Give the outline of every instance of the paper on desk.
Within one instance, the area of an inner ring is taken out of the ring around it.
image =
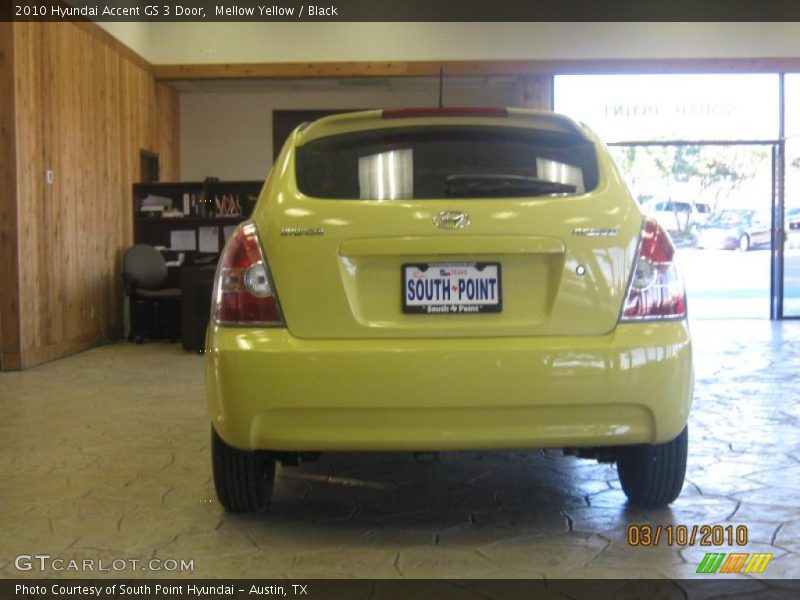
[[[172,199],[170,198],[150,194],[142,200],[141,207],[142,210],[150,209],[151,210],[157,209],[161,211],[164,211],[172,207]]]
[[[223,235],[226,242],[228,241],[235,230],[236,230],[237,226],[235,225],[230,225],[228,226],[223,226]]]
[[[185,258],[185,252],[176,252],[177,255],[174,260],[168,261],[166,263],[167,268],[171,266],[177,267],[181,266],[184,262]]]
[[[218,227],[215,226],[211,227],[199,227],[198,231],[199,245],[199,252],[215,253],[219,252],[219,234]]]
[[[170,233],[170,249],[174,251],[193,251],[196,249],[195,230],[172,230]]]

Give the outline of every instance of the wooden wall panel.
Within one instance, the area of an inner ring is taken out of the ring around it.
[[[20,333],[19,328],[19,282],[17,269],[11,267],[18,263],[18,230],[16,198],[17,194],[14,74],[14,60],[12,26],[10,22],[0,22],[0,368],[19,368]]]
[[[772,58],[666,58],[644,59],[579,59],[511,60],[394,61],[382,62],[352,61],[348,62],[238,63],[170,64],[153,65],[151,69],[157,80],[170,81],[189,80],[326,78],[391,77],[436,77],[442,67],[446,76],[519,76],[567,74],[674,73],[722,73],[800,71],[800,57],[777,57]]]
[[[121,256],[132,241],[131,187],[140,177],[139,153],[143,148],[160,154],[162,179],[178,179],[178,94],[171,88],[155,81],[145,63],[134,59],[83,24],[59,23],[17,23],[13,25],[16,109],[17,189],[20,318],[19,357],[8,357],[9,366],[17,361],[22,368],[119,337],[122,323]],[[53,185],[45,184],[45,171],[53,169]]]
[[[49,74],[46,69],[35,68],[46,63],[47,50],[41,43],[42,37],[40,29],[28,29],[25,36],[19,36],[20,27],[14,25],[16,117],[18,244],[18,264],[10,267],[17,268],[20,290],[20,312],[19,316],[20,344],[14,362],[22,363],[22,349],[25,343],[27,328],[37,326],[34,319],[36,303],[25,293],[39,277],[43,256],[25,254],[30,250],[27,240],[38,238],[38,220],[30,216],[39,212],[46,201],[43,165],[48,162],[45,140],[50,117],[40,112],[45,102],[44,90]],[[58,244],[60,240],[54,239],[52,244]]]

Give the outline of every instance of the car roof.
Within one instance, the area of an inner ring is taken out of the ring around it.
[[[586,127],[565,116],[550,111],[510,108],[505,109],[487,108],[444,107],[444,108],[391,110],[370,110],[346,113],[324,117],[314,122],[302,124],[298,129],[295,145],[300,146],[318,138],[341,134],[380,129],[399,127],[419,127],[441,125],[464,125],[521,128],[559,132],[574,135],[584,140],[590,140],[592,135]]]

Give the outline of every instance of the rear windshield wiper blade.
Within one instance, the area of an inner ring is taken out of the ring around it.
[[[511,195],[515,196],[524,195],[538,195],[568,193],[575,193],[577,188],[575,185],[522,176],[499,174],[458,174],[448,176],[445,180],[447,194],[451,196],[476,196]]]

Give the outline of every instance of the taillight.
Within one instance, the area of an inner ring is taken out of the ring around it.
[[[683,283],[674,263],[675,248],[667,233],[661,228],[655,220],[649,218],[644,221],[640,243],[632,277],[622,313],[621,321],[649,320],[679,318],[686,316],[686,298]]]
[[[226,325],[285,326],[280,311],[272,280],[258,240],[256,229],[254,223],[244,223],[236,229],[222,252],[216,274],[213,315],[217,324]]]

